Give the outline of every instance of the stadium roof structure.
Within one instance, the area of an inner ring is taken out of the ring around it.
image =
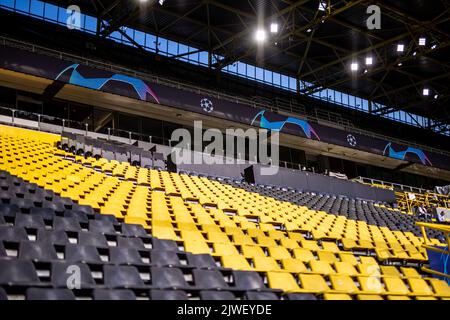
[[[436,120],[429,125],[436,131],[442,125],[443,131],[448,130],[450,121],[450,109],[448,105],[450,97],[450,1],[398,0],[383,1],[301,0],[297,1],[253,0],[242,1],[212,0],[166,1],[147,0],[80,0],[76,2],[67,0],[47,1],[63,6],[78,4],[84,12],[101,19],[97,31],[99,36],[105,37],[116,31],[124,33],[120,28],[126,26],[179,42],[209,52],[217,58],[210,63],[213,68],[221,69],[238,61],[261,67],[299,79],[300,92],[310,95],[327,87],[372,101],[370,111],[374,114],[382,115],[398,110],[402,110]],[[375,11],[367,11],[370,5],[377,5],[381,12],[381,29],[369,30],[367,22]],[[255,32],[261,28],[267,30],[267,40],[263,43],[255,42]],[[277,33],[270,33],[271,24],[277,24]]]

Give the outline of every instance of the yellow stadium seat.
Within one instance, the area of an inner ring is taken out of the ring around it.
[[[255,270],[262,271],[281,271],[281,269],[277,262],[273,259],[269,257],[256,256],[252,258],[254,265]]]
[[[304,291],[314,293],[325,293],[329,291],[330,291],[330,289],[327,284],[324,278],[320,275],[301,274],[298,276],[300,283],[301,287]]]
[[[401,278],[402,276],[401,274],[395,266],[381,266],[381,272],[384,277],[388,277]]]
[[[268,283],[271,288],[283,290],[283,291],[288,293],[291,292],[301,292],[301,290],[297,282],[293,276],[289,273],[275,272],[268,272],[267,275],[267,279]]]
[[[291,255],[286,248],[279,246],[277,247],[270,247],[266,248],[268,249],[269,256],[275,259],[279,260],[283,259],[287,259],[292,258]]]
[[[416,269],[412,268],[404,267],[400,267],[401,271],[404,276],[410,278],[421,278],[420,274],[418,273]]]
[[[281,262],[283,270],[287,271],[285,272],[296,273],[303,273],[308,272],[308,270],[302,261],[295,259],[290,258],[288,259],[282,259]]]
[[[366,276],[381,276],[381,272],[380,267],[378,264],[358,264],[357,267],[358,269],[360,274]]]
[[[417,278],[408,278],[408,280],[409,286],[413,295],[420,296],[432,296],[433,292],[426,282],[425,280]]]
[[[178,238],[173,229],[174,228],[166,227],[161,227],[153,225],[152,226],[152,235],[157,238],[162,239],[173,240],[177,240]]]
[[[335,262],[334,264],[337,274],[351,276],[355,276],[359,275],[358,271],[356,269],[351,263],[347,262]]]
[[[325,251],[329,252],[338,253],[340,250],[336,244],[337,243],[327,241],[323,241],[321,244],[324,250]]]
[[[228,237],[225,233],[219,232],[208,232],[207,235],[207,240],[211,242],[218,243],[230,243],[230,241]]]
[[[315,260],[315,258],[311,251],[307,249],[302,248],[298,248],[293,250],[294,258],[304,262],[307,262]]]
[[[253,269],[250,265],[249,263],[243,256],[239,255],[225,255],[221,256],[221,263],[223,267],[228,268],[235,270],[252,271]]]
[[[432,287],[435,292],[436,296],[448,298],[450,298],[450,287],[445,281],[438,279],[429,279],[429,281]]]
[[[347,294],[324,294],[324,300],[352,300],[351,296]]]
[[[317,251],[318,258],[319,260],[324,261],[331,263],[338,262],[338,260],[333,252],[319,251],[318,253]]]
[[[408,295],[410,292],[401,278],[394,278],[388,277],[383,279],[386,286],[386,290],[388,294],[393,295]]]
[[[338,255],[341,261],[342,262],[346,262],[354,266],[358,265],[359,263],[355,256],[353,254],[341,252]]]
[[[391,300],[410,300],[412,299],[407,296],[392,296],[390,295],[386,297],[388,298],[386,299]]]
[[[357,277],[357,278],[360,284],[360,289],[361,293],[366,294],[380,294],[385,292],[383,285],[378,277],[374,276],[370,277],[361,277],[363,276]]]
[[[186,252],[189,252],[195,254],[210,254],[211,250],[208,246],[205,241],[198,241],[194,239],[195,240],[185,240],[184,243],[184,247]]]
[[[223,256],[227,255],[231,255],[235,256],[240,254],[239,253],[235,246],[231,243],[215,243],[213,244],[214,254],[216,255]]]
[[[312,272],[314,273],[326,275],[334,274],[335,272],[332,267],[331,264],[325,261],[314,260],[309,262],[310,267]]]
[[[359,292],[358,288],[350,276],[342,275],[331,275],[330,278],[333,290],[337,292],[342,292],[346,293],[355,294]]]
[[[263,250],[258,246],[251,246],[246,245],[242,246],[242,252],[244,256],[248,258],[259,257],[266,257]]]
[[[382,296],[378,295],[369,295],[365,294],[363,295],[359,294],[361,295],[357,295],[357,299],[360,300],[384,300]]]

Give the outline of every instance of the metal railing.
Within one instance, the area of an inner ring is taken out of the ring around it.
[[[42,114],[35,113],[4,107],[0,107],[0,116],[10,117],[12,121],[0,121],[11,125],[22,126],[23,124],[19,122],[19,119],[32,121],[37,124],[31,128],[43,131],[60,134],[61,132],[52,131],[50,127],[45,125],[61,127],[63,133],[66,128],[79,130],[87,135],[91,132],[107,135],[109,137],[118,137],[128,139],[131,145],[134,141],[139,141],[151,143],[167,146],[171,146],[171,140],[158,136],[150,135],[146,135],[130,131],[106,127],[104,127],[96,132],[91,124],[72,120],[59,118]]]
[[[391,188],[395,191],[400,191],[418,193],[422,194],[430,192],[432,192],[431,190],[400,184],[388,182],[371,178],[361,177],[362,176],[352,179],[353,181],[358,182],[363,184],[378,185]]]
[[[386,140],[397,143],[448,156],[450,156],[449,152],[404,140],[383,135],[360,129],[355,128],[351,121],[342,117],[340,114],[321,109],[315,108],[314,115],[307,114],[304,106],[292,100],[277,98],[273,100],[257,97],[253,99],[249,99],[233,95],[226,94],[173,80],[149,74],[144,71],[137,71],[103,61],[86,58],[75,55],[54,50],[2,36],[0,36],[0,43],[4,45],[54,57],[59,59],[82,64],[100,69],[132,76],[151,82],[186,91],[213,97],[235,103],[247,105],[255,108],[264,109],[275,112],[283,111],[298,115],[305,118],[309,121],[318,122],[334,127],[338,126],[342,129],[353,133],[357,133],[366,136]]]

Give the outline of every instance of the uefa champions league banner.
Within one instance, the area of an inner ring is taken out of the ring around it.
[[[254,108],[250,106],[231,102],[159,84],[148,82],[122,74],[118,74],[71,62],[14,48],[0,46],[0,68],[23,73],[69,84],[119,95],[157,104],[165,105],[192,112],[199,113],[215,117],[297,136],[381,155],[388,157],[434,167],[450,170],[450,157],[425,151],[408,146],[395,144],[390,141],[369,137],[306,121],[300,118],[283,116],[269,111]]]

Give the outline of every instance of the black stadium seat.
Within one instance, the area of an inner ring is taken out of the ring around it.
[[[245,291],[250,290],[267,290],[266,286],[264,285],[263,281],[260,276],[256,273],[255,272],[237,271],[233,271],[233,275],[235,286],[235,288],[241,290]]]
[[[19,242],[23,240],[28,240],[28,236],[26,231],[25,229],[20,227],[4,226],[0,226],[0,240],[12,242]]]
[[[28,214],[17,214],[15,220],[15,227],[23,227],[29,229],[45,229],[45,224],[43,219],[42,216],[38,215]]]
[[[0,260],[0,286],[40,286],[41,284],[33,263],[31,261],[13,260]]]
[[[150,237],[142,226],[143,225],[127,224],[122,224],[122,235],[126,237],[135,237],[150,238]]]
[[[144,281],[142,280],[138,271],[134,266],[118,266],[104,265],[104,283],[108,288],[139,289],[149,288],[149,286],[145,285]]]
[[[122,289],[113,290],[101,289],[97,289],[93,291],[93,296],[94,300],[118,300],[122,301],[129,300],[136,300],[136,296],[132,290]]]
[[[113,235],[117,233],[114,228],[114,226],[112,222],[107,220],[93,220],[89,221],[89,231],[95,233],[105,234],[109,234]]]
[[[19,254],[18,258],[22,260],[27,260],[43,262],[48,262],[58,260],[57,254],[53,245],[47,242],[30,242],[21,242],[19,250]]]
[[[108,248],[108,242],[104,235],[102,234],[97,233],[93,232],[79,232],[78,235],[78,242],[80,245],[91,246],[99,248]]]
[[[260,300],[279,300],[276,294],[271,292],[261,292],[248,291],[245,295],[246,299],[251,300],[255,300],[253,301]]]
[[[71,218],[59,217],[58,216],[54,218],[53,223],[53,229],[63,231],[78,232],[82,231],[82,229],[79,223],[75,218]]]
[[[317,300],[317,298],[312,294],[294,293],[289,293],[284,296],[287,300]]]
[[[203,290],[229,290],[231,289],[226,282],[221,272],[214,270],[193,270],[193,275],[195,282],[195,286]]]
[[[160,289],[178,289],[185,290],[190,288],[181,270],[177,268],[166,268],[152,267],[151,270],[152,287]]]
[[[113,247],[109,249],[110,255],[110,263],[121,265],[149,265],[144,263],[141,256],[137,250],[132,248],[114,247]]]
[[[65,245],[69,243],[69,239],[66,232],[62,230],[56,231],[39,229],[37,235],[37,241],[43,242],[47,242],[56,245]]]
[[[54,289],[34,288],[29,288],[26,292],[26,299],[29,300],[74,300],[76,299],[74,294],[71,290],[65,289]]]
[[[188,254],[187,257],[188,263],[189,265],[199,269],[215,269],[218,267],[217,266],[212,256],[208,254]]]
[[[162,240],[154,238],[152,240],[153,249],[155,250],[166,251],[177,251],[179,250],[176,242],[171,240]]]
[[[56,215],[56,212],[53,210],[49,208],[47,208],[33,207],[32,209],[31,207],[30,214],[33,215],[38,215],[42,216],[43,219],[47,221],[52,221]]]
[[[200,291],[199,295],[200,295],[201,300],[233,300],[235,299],[235,295],[232,293],[228,291]]]
[[[63,288],[69,287],[68,285],[74,286],[69,289],[80,289],[95,288],[96,284],[92,276],[91,272],[89,268],[86,264],[79,263],[59,262],[53,262],[51,265],[51,269],[50,274],[51,278],[51,282],[54,287]],[[74,282],[79,280],[79,283]]]
[[[3,257],[7,257],[7,253],[5,249],[2,241],[0,241],[0,258]]]
[[[96,264],[101,264],[103,263],[96,247],[70,244],[65,246],[65,260],[71,262],[80,262]]]
[[[16,214],[20,212],[20,208],[16,205],[12,204],[4,204],[0,203],[0,214],[1,214],[5,217],[15,217],[16,215]],[[0,193],[1,195],[1,191]]]
[[[140,239],[142,238],[131,238],[117,237],[117,244],[119,247],[132,248],[145,250],[146,248],[144,242]]]
[[[151,250],[150,255],[151,263],[153,266],[160,267],[182,267],[182,265],[179,257],[177,253],[172,251]]]
[[[151,290],[150,295],[150,299],[153,300],[188,300],[188,296],[187,296],[186,292],[179,290]]]
[[[0,301],[3,301],[8,300],[8,297],[6,292],[1,286],[0,289]]]

